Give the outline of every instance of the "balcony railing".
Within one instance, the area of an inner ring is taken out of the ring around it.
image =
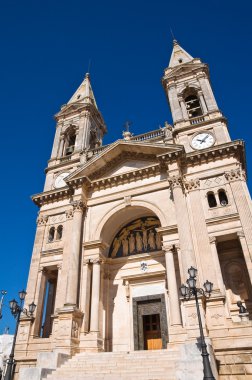
[[[202,116],[198,116],[200,117],[197,117],[190,119],[191,126],[192,125],[198,124],[205,121],[204,117]]]

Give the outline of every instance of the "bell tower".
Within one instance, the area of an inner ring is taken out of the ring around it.
[[[211,86],[208,65],[204,63],[198,58],[194,58],[181,47],[175,39],[173,42],[173,49],[168,67],[165,69],[162,81],[171,111],[174,125],[174,136],[176,143],[185,145],[186,152],[194,149],[192,144],[193,136],[201,132],[204,140],[204,133],[209,133],[216,146],[230,141],[230,137],[228,131],[225,117],[219,109]],[[200,144],[202,140],[198,139],[199,149],[205,148],[204,141]]]
[[[86,151],[97,148],[102,145],[103,136],[107,131],[105,123],[97,105],[91,85],[90,76],[87,72],[82,83],[67,103],[62,106],[60,111],[55,115],[56,123],[56,131],[51,155],[46,172],[47,173],[44,191],[49,191],[66,185],[64,179],[81,163],[85,162],[86,158]]]

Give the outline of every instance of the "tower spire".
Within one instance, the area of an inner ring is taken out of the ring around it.
[[[90,78],[90,74],[87,72],[83,81],[79,87],[73,95],[68,102],[68,104],[73,103],[79,103],[92,104],[98,109],[97,105],[92,88]]]
[[[180,46],[175,38],[173,38],[173,48],[170,60],[169,65],[170,68],[174,67],[182,63],[186,63],[192,61],[193,59],[193,57],[188,53]]]

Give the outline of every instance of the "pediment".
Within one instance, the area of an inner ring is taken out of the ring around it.
[[[87,176],[91,181],[124,173],[150,166],[159,162],[157,156],[164,154],[182,151],[183,147],[179,145],[171,144],[165,145],[141,142],[127,142],[123,140],[118,140],[118,141],[110,145],[102,151],[99,155],[95,156],[89,161],[86,163],[74,173],[67,178],[67,183]]]

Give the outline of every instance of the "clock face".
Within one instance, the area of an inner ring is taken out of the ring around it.
[[[202,132],[194,136],[191,142],[191,145],[193,148],[198,150],[203,149],[210,147],[215,143],[215,139],[213,135],[211,133],[207,132]]]
[[[55,188],[58,188],[66,186],[66,182],[63,180],[71,173],[67,172],[62,172],[64,173],[59,174],[54,181],[54,184]]]

